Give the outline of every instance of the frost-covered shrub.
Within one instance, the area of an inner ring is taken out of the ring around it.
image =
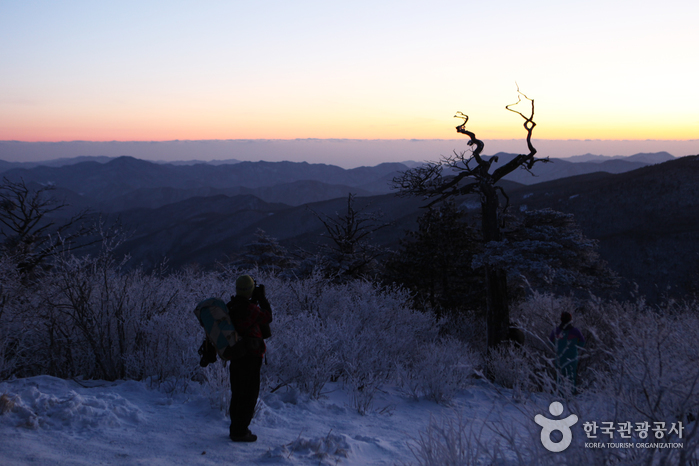
[[[286,281],[273,277],[264,278],[274,313],[273,336],[268,342],[269,365],[266,371],[266,385],[273,388],[286,383],[293,383],[313,397],[319,396],[325,383],[334,379],[342,380],[348,389],[352,405],[361,413],[370,409],[377,389],[387,382],[399,382],[415,387],[408,390],[441,402],[447,402],[456,390],[463,387],[475,364],[473,354],[467,350],[465,345],[448,336],[443,342],[439,334],[439,324],[432,315],[415,311],[410,306],[411,298],[404,290],[397,288],[383,288],[365,280],[354,280],[341,284],[336,284],[318,274],[300,280]],[[409,382],[407,378],[415,378],[416,382]]]
[[[204,339],[204,332],[193,312],[198,302],[211,297],[216,297],[227,301],[235,290],[235,276],[200,271],[195,269],[184,269],[172,274],[160,276],[152,276],[154,286],[159,287],[162,298],[170,297],[166,312],[156,313],[148,322],[144,329],[145,340],[149,342],[145,349],[150,352],[150,357],[144,357],[133,367],[142,367],[144,372],[160,380],[179,378],[185,381],[194,380],[204,381],[209,386],[211,403],[226,411],[230,402],[229,368],[219,361],[204,368],[199,367],[199,356],[197,351]],[[150,306],[157,307],[157,302],[153,302]]]
[[[204,369],[197,368],[198,373],[194,380],[202,381],[206,387],[208,392],[208,397],[211,403],[212,408],[216,408],[223,412],[227,412],[229,408],[231,399],[230,378],[230,371],[228,363],[220,360],[213,364],[210,364]]]
[[[409,295],[400,289],[378,289],[370,283],[363,281],[355,281],[336,287],[321,300],[321,317],[325,319],[329,331],[335,335],[335,349],[340,359],[340,370],[344,381],[348,384],[354,405],[361,413],[370,408],[376,390],[384,383],[394,378],[397,364],[413,360],[424,348],[424,344],[436,338],[438,329],[432,316],[414,311],[409,306]]]
[[[338,357],[332,350],[332,341],[321,325],[321,321],[315,316],[306,312],[294,315],[276,311],[274,318],[273,327],[274,334],[272,339],[268,341],[270,368],[266,371],[268,380],[274,379],[274,383],[295,384],[302,390],[310,394],[312,398],[318,398],[324,386],[337,371]]]
[[[617,410],[621,416],[644,416],[656,421],[674,422],[687,420],[688,414],[695,416],[699,409],[699,349],[693,336],[699,333],[699,316],[695,305],[670,305],[663,309],[642,308],[633,313],[627,313],[610,320],[609,331],[614,337],[615,345],[605,349],[605,366],[595,371],[599,391],[612,395],[618,402]],[[699,438],[694,435],[694,445],[698,446]]]
[[[445,417],[439,420],[431,418],[429,426],[408,444],[411,451],[416,460],[416,464],[422,466],[465,466],[491,464],[490,460],[498,457],[499,449],[491,447],[484,438],[482,426],[477,427],[457,412],[454,417]]]
[[[124,271],[107,256],[76,258],[66,254],[54,265],[53,269],[35,277],[34,283],[26,280],[12,291],[11,284],[15,267],[0,270],[3,287],[3,299],[8,304],[0,314],[1,340],[13,339],[11,352],[16,364],[20,355],[23,370],[14,375],[50,374],[61,377],[136,378],[156,377],[160,379],[186,376],[198,360],[195,343],[200,337],[192,311],[192,305],[181,275],[145,274],[139,270]],[[21,352],[19,342],[23,342],[27,349]]]
[[[40,361],[34,356],[33,337],[36,333],[38,323],[32,314],[32,309],[36,308],[38,301],[34,295],[22,284],[16,262],[6,255],[1,255],[0,260],[0,381],[13,375],[22,375],[26,372],[36,368]]]
[[[548,345],[547,340],[550,333],[560,321],[561,312],[573,312],[573,323],[577,328],[585,324],[585,316],[576,313],[576,305],[572,298],[534,292],[525,300],[512,308],[511,321],[524,330],[526,340],[529,345],[540,349]]]
[[[696,303],[690,304],[669,303],[661,307],[651,307],[642,300],[624,303],[603,301],[594,297],[584,302],[576,302],[569,298],[535,293],[514,309],[512,315],[527,336],[525,349],[500,361],[500,371],[503,385],[512,386],[511,381],[522,378],[520,373],[526,366],[537,381],[546,381],[542,374],[552,374],[553,349],[548,342],[548,335],[558,322],[562,311],[573,312],[573,324],[581,330],[586,339],[586,345],[580,352],[578,380],[583,390],[604,394],[619,401],[618,406],[646,415],[666,419],[679,419],[685,414],[699,412],[699,348],[690,336],[699,333],[699,318]],[[525,358],[529,363],[509,364],[517,358]],[[545,383],[535,389],[550,391]]]
[[[488,376],[494,383],[503,387],[515,389],[516,393],[523,390],[530,391],[534,388],[531,376],[534,371],[530,360],[521,348],[516,348],[511,345],[503,346],[491,350],[487,357]]]
[[[573,316],[573,325],[581,330],[587,341],[584,347],[579,351],[578,382],[583,386],[588,385],[591,379],[588,369],[593,360],[599,360],[601,354],[599,345],[595,336],[595,329],[588,323],[598,322],[598,318],[590,313],[590,306],[575,302],[572,298],[534,292],[533,294],[514,308],[511,315],[513,323],[525,333],[525,344],[523,348],[507,348],[492,355],[492,361],[496,366],[496,371],[504,385],[518,390],[551,392],[555,390],[567,390],[556,385],[555,360],[555,351],[549,340],[549,335],[560,322],[561,312],[570,312]]]
[[[448,313],[440,319],[439,323],[440,329],[440,336],[452,337],[467,345],[471,350],[477,353],[485,354],[487,347],[486,337],[487,333],[485,315],[481,313],[477,313],[473,311],[467,312],[458,312]]]
[[[627,303],[607,302],[594,298],[575,305],[571,299],[540,295],[535,295],[520,307],[516,317],[527,332],[528,349],[538,350],[541,361],[550,359],[553,353],[547,341],[548,334],[558,321],[561,311],[566,310],[573,312],[575,326],[581,330],[587,341],[580,353],[578,379],[584,389],[597,392],[602,391],[636,410],[660,417],[681,417],[682,413],[699,411],[699,349],[694,339],[687,336],[699,334],[699,318],[696,304],[684,304],[670,303],[662,307],[651,307],[642,300]]]
[[[15,351],[9,358],[7,348],[19,348],[17,341],[2,340],[2,370],[23,363],[28,375],[43,373],[65,377],[149,379],[155,381],[196,379],[210,384],[214,393],[226,392],[228,382],[220,367],[199,368],[197,351],[204,335],[192,311],[199,300],[214,296],[227,300],[233,292],[237,269],[218,274],[188,269],[169,274],[157,273],[146,274],[139,270],[124,270],[108,256],[76,258],[66,254],[35,288],[17,287],[25,293],[21,300],[15,292],[10,300],[13,266],[3,276],[3,301],[13,306],[3,306],[0,318],[4,335],[23,335],[34,359],[43,363],[33,367]],[[398,362],[414,358],[424,342],[436,339],[438,329],[432,317],[409,309],[409,295],[398,289],[386,289],[358,279],[338,286],[317,273],[300,280],[285,280],[273,275],[253,271],[259,283],[264,283],[274,310],[273,336],[268,342],[268,365],[262,370],[266,388],[292,383],[317,398],[327,380],[343,380],[357,396],[357,405],[368,406],[378,386],[394,377]],[[11,330],[15,324],[24,332]]]
[[[178,375],[187,361],[186,355],[193,342],[191,326],[186,324],[187,319],[181,301],[176,300],[178,289],[164,277],[158,274],[147,275],[139,270],[124,272],[109,257],[82,258],[68,257],[58,262],[46,285],[41,289],[43,317],[55,323],[55,328],[50,329],[61,342],[62,353],[52,348],[47,357],[52,364],[68,374],[109,379],[126,378],[142,378],[155,375],[161,378]]]
[[[696,456],[699,445],[699,431],[695,423],[687,425],[699,410],[699,349],[694,338],[688,336],[699,334],[699,310],[696,303],[687,304],[669,303],[662,306],[649,306],[642,300],[627,303],[607,302],[594,298],[574,304],[569,298],[536,295],[518,308],[517,319],[528,332],[527,351],[523,354],[539,354],[540,358],[533,361],[548,361],[551,350],[547,348],[546,336],[550,331],[545,324],[548,318],[552,329],[562,309],[574,311],[574,325],[581,329],[588,342],[581,352],[578,378],[586,397],[602,400],[607,409],[604,415],[609,420],[663,422],[668,426],[678,422],[685,423],[683,452]],[[654,454],[657,461],[677,462],[679,452],[652,451],[642,454],[644,461]],[[533,366],[533,373],[543,380],[546,367]],[[635,460],[629,457],[620,464],[633,464]],[[540,389],[554,394],[553,386]],[[676,436],[665,439],[669,441],[677,440]]]
[[[374,332],[368,331],[360,331],[341,343],[340,357],[343,380],[348,388],[352,406],[361,414],[367,413],[371,408],[376,391],[392,377],[392,361],[377,351],[376,336]]]
[[[476,368],[482,363],[479,357],[460,341],[452,337],[444,337],[439,340],[426,343],[417,356],[409,365],[399,368],[402,388],[408,395],[417,400],[422,396],[442,404],[448,404],[453,398],[457,391],[466,387]]]
[[[355,408],[364,413],[371,405],[376,390],[384,383],[395,378],[395,369],[399,363],[413,359],[423,348],[423,344],[437,338],[438,328],[432,316],[411,310],[409,295],[399,288],[383,288],[363,280],[354,280],[337,285],[318,274],[299,280],[286,281],[273,277],[264,278],[269,283],[268,294],[274,310],[273,336],[268,342],[270,367],[268,385],[275,386],[281,383],[295,383],[314,397],[320,395],[323,385],[332,379],[340,379],[346,383]]]
[[[551,452],[545,449],[541,442],[542,428],[531,421],[536,414],[541,414],[540,403],[518,404],[519,417],[514,418],[506,416],[499,405],[494,404],[488,415],[483,419],[479,418],[469,419],[456,409],[440,418],[432,419],[428,427],[420,432],[417,438],[411,439],[408,444],[417,465],[426,466],[452,465],[457,466],[496,464],[527,466],[548,465],[552,466],[565,465],[578,466],[615,464],[625,466],[665,464],[694,464],[699,458],[699,449],[689,439],[685,439],[683,448],[587,448],[584,443],[591,442],[577,425],[570,445],[562,452]],[[576,405],[571,412],[590,413],[590,408],[602,404],[613,405],[614,401],[598,397]]]

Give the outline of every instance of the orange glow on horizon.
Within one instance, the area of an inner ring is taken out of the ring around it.
[[[534,138],[553,140],[691,140],[699,138],[699,88],[695,83],[698,67],[694,54],[699,32],[693,22],[699,11],[698,2],[671,2],[659,10],[609,2],[601,9],[587,9],[563,2],[558,9],[544,3],[519,10],[516,3],[497,5],[489,3],[434,2],[422,5],[326,2],[320,6],[287,4],[271,9],[258,2],[209,2],[173,4],[165,15],[156,3],[109,2],[48,2],[38,9],[29,2],[14,2],[0,14],[0,140],[38,141],[146,141],[260,139],[457,139],[455,111],[470,114],[469,128],[482,140],[524,140],[522,118],[504,109],[518,100],[517,88],[536,101]],[[535,24],[527,53],[521,53],[521,26]],[[467,49],[443,31],[462,31],[470,38]],[[530,107],[525,100],[519,109],[526,115]]]
[[[314,139],[390,140],[413,139],[462,139],[453,127],[433,128],[421,128],[415,127],[408,131],[403,128],[386,128],[378,127],[358,128],[354,130],[329,128],[315,128],[310,130],[280,131],[252,128],[233,130],[229,128],[120,128],[116,129],[102,128],[23,128],[14,130],[6,127],[0,129],[0,140],[8,141],[12,140],[30,142],[86,141],[104,142],[117,141],[230,140],[252,140],[256,139],[275,140]],[[589,139],[612,140],[698,140],[699,134],[695,128],[673,126],[662,128],[652,126],[623,129],[604,127],[577,128],[573,131],[562,128],[545,129],[537,125],[533,134],[533,139],[560,140],[584,140]],[[511,140],[524,139],[526,135],[523,129],[504,129],[471,128],[481,140]]]
[[[420,109],[412,114],[374,111],[364,115],[355,110],[345,114],[328,116],[319,112],[308,114],[294,114],[288,111],[272,116],[260,111],[234,114],[218,110],[207,113],[201,110],[171,109],[170,113],[160,114],[154,109],[141,109],[142,111],[93,114],[85,111],[62,116],[48,111],[39,115],[18,113],[11,118],[6,115],[0,119],[0,140],[14,140],[32,142],[73,141],[161,141],[184,140],[269,139],[289,140],[294,139],[461,139],[454,129],[460,122],[452,117],[453,113],[440,110],[437,117],[434,111],[424,111],[425,117],[419,117]],[[608,115],[604,120],[598,117],[550,115],[540,112],[535,119],[534,138],[552,140],[602,139],[607,140],[691,140],[699,138],[699,120],[696,116],[672,117],[643,120],[619,116],[615,119]],[[526,134],[520,117],[504,112],[493,112],[484,115],[472,114],[468,126],[481,140],[504,139],[524,139]]]

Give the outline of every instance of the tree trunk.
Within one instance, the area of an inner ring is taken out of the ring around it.
[[[487,346],[489,351],[504,341],[508,339],[509,323],[509,311],[507,295],[507,288],[506,271],[500,269],[487,266],[486,271],[487,314]]]
[[[489,351],[508,338],[509,320],[509,311],[507,295],[507,287],[506,270],[486,266],[487,329],[487,346]],[[498,241],[502,238],[498,219],[499,203],[497,192],[491,183],[482,183],[481,188],[482,198],[482,230],[484,242]]]

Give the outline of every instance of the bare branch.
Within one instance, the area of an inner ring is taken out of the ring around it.
[[[505,106],[506,109],[521,116],[525,121],[523,125],[527,133],[526,141],[529,150],[529,154],[520,154],[503,166],[494,171],[493,178],[496,182],[519,167],[525,168],[529,172],[536,162],[549,162],[549,158],[539,159],[534,157],[537,152],[531,141],[533,130],[536,125],[534,121],[534,115],[535,111],[534,100],[529,97],[520,91],[517,85],[518,98],[517,102]],[[531,111],[528,117],[521,112],[512,108],[522,102],[522,96],[530,103]]]
[[[504,212],[506,212],[509,207],[510,203],[510,200],[504,189],[500,186],[495,186],[495,189],[499,191],[502,194],[506,201],[506,203],[502,210]]]
[[[473,155],[476,160],[480,166],[483,161],[480,156],[482,151],[484,147],[484,144],[481,140],[477,139],[474,133],[465,129],[465,126],[469,119],[468,115],[458,111],[454,117],[463,119],[465,121],[456,127],[457,132],[467,135],[470,139],[468,143],[469,146],[475,145],[476,147],[473,151]]]
[[[50,194],[56,188],[52,186],[43,186],[37,189],[30,189],[23,180],[14,182],[4,178],[0,188],[0,247],[18,257],[18,268],[24,272],[29,272],[48,258],[55,256],[68,249],[73,250],[89,246],[102,241],[103,237],[97,234],[99,229],[96,225],[88,224],[88,211],[84,210],[59,224],[56,220],[50,218],[50,214],[67,207],[67,203],[59,200]]]

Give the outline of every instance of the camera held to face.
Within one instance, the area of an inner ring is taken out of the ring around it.
[[[258,302],[265,299],[265,286],[262,284],[258,285],[255,285],[251,298],[252,301]]]

